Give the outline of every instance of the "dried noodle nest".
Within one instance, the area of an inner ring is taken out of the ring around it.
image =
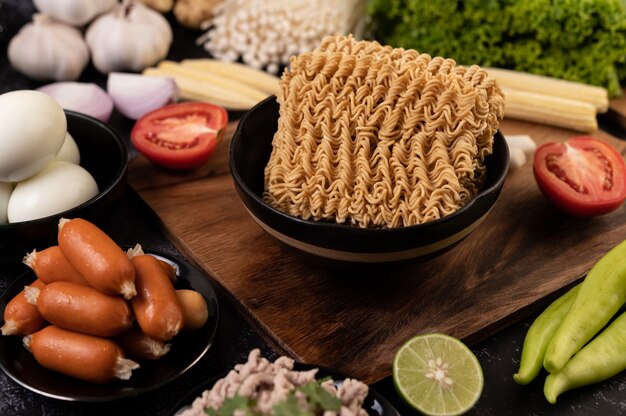
[[[477,66],[459,68],[453,60],[421,54],[413,50],[396,49],[373,42],[355,40],[351,37],[326,37],[316,50],[293,58],[280,83],[278,129],[273,139],[273,149],[265,171],[265,200],[282,211],[304,219],[328,220],[365,227],[403,227],[436,220],[461,208],[476,194],[485,176],[485,157],[492,153],[493,138],[503,114],[504,98],[493,78]]]

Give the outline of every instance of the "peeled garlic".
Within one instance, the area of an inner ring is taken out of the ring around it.
[[[155,64],[166,56],[173,37],[171,27],[165,18],[159,13],[138,2],[124,0],[124,2],[112,11],[96,19],[89,27],[86,33],[86,39],[92,54],[92,59],[95,67],[102,73],[106,73],[129,70],[137,72]]]
[[[44,14],[35,14],[33,22],[26,25],[12,38],[8,48],[8,58],[13,67],[33,79],[38,80],[72,81],[77,79],[89,61],[89,52],[87,46],[80,33],[77,29],[56,22]]]

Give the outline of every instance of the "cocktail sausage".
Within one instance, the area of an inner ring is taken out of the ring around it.
[[[117,335],[129,328],[132,323],[131,311],[126,301],[120,297],[105,295],[90,287],[68,282],[54,282],[42,288],[36,301],[38,309],[44,319],[52,324],[62,328],[96,336],[108,337]]]
[[[134,256],[132,262],[135,267],[137,295],[130,301],[137,322],[142,331],[150,337],[160,341],[167,341],[171,339],[180,331],[184,324],[184,316],[171,281],[157,259],[149,255]]]
[[[93,383],[103,383],[118,379],[128,380],[132,374],[132,370],[139,368],[137,363],[124,357],[122,350],[114,341],[89,335],[78,333],[53,326],[49,326],[24,338],[24,346],[31,351],[39,364],[48,369],[73,377]]]
[[[123,350],[129,357],[140,360],[157,360],[169,352],[171,345],[151,338],[142,332],[140,328],[134,325],[132,328],[124,332],[116,339],[119,343]]]
[[[34,250],[26,255],[23,260],[23,263],[32,269],[40,280],[46,284],[58,281],[66,281],[86,285],[90,285],[69,262],[63,254],[58,246],[53,246],[38,252]]]
[[[135,272],[132,264],[122,249],[107,235],[95,225],[85,220],[77,218],[70,220],[62,219],[59,224],[58,244],[61,250],[73,267],[88,281],[91,286],[108,295],[121,294],[127,299],[132,298],[136,293],[134,284]]]
[[[0,329],[2,335],[14,335],[23,336],[34,333],[44,327],[46,323],[36,306],[28,302],[24,295],[24,289],[10,301],[5,308],[3,316],[4,320],[4,324]],[[30,286],[40,289],[46,285],[41,280],[35,280]]]

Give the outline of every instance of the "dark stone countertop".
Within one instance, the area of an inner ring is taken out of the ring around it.
[[[267,358],[276,358],[277,354],[225,298],[217,287],[220,300],[220,322],[214,343],[204,358],[178,379],[152,392],[133,398],[110,403],[91,404],[61,401],[41,396],[22,387],[0,372],[0,415],[38,415],[55,416],[78,415],[167,415],[179,400],[199,385],[223,373],[237,363],[244,361],[250,349],[258,347]],[[474,415],[614,415],[626,414],[626,372],[604,382],[563,394],[556,405],[549,405],[542,394],[544,374],[528,386],[517,386],[511,376],[517,369],[524,336],[534,315],[471,347],[480,361],[485,376],[485,386],[478,404],[467,414]],[[144,246],[183,257],[167,239],[154,214],[132,189],[128,189],[119,206],[102,228],[120,244],[131,245],[139,240]],[[38,87],[35,83],[13,70],[7,62],[6,50],[10,37],[28,20],[33,12],[31,0],[0,0],[0,93],[12,90]],[[204,52],[192,42],[198,34],[175,27],[175,41],[169,55],[170,59],[202,56]],[[403,415],[415,414],[406,407],[395,393],[392,381],[388,378],[372,386],[391,401]],[[0,264],[0,291],[4,291],[16,278],[26,271],[26,267],[18,263]],[[110,122],[122,135],[127,136],[132,123],[115,113]],[[89,66],[80,80],[104,84],[105,79]]]

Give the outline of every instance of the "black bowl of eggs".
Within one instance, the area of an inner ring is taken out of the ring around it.
[[[275,97],[270,97],[249,111],[240,122],[229,147],[230,168],[238,195],[252,218],[267,232],[286,244],[313,255],[342,262],[367,263],[382,263],[429,257],[443,253],[459,243],[481,224],[498,198],[508,170],[509,158],[508,148],[502,135],[498,130],[493,137],[493,151],[485,160],[485,178],[475,195],[461,208],[440,218],[419,224],[392,228],[383,226],[366,227],[329,220],[306,219],[282,210],[267,200],[266,173],[273,149],[272,140],[278,128],[279,106]],[[286,177],[300,175],[297,159],[294,168],[284,173]]]
[[[122,197],[126,187],[128,151],[121,137],[107,125],[87,115],[62,109],[52,98],[40,92],[29,90],[19,90],[0,95],[0,124],[2,131],[3,151],[0,155],[0,254],[0,260],[13,260],[29,251],[50,246],[56,241],[59,218],[81,217],[97,223],[107,218]]]

